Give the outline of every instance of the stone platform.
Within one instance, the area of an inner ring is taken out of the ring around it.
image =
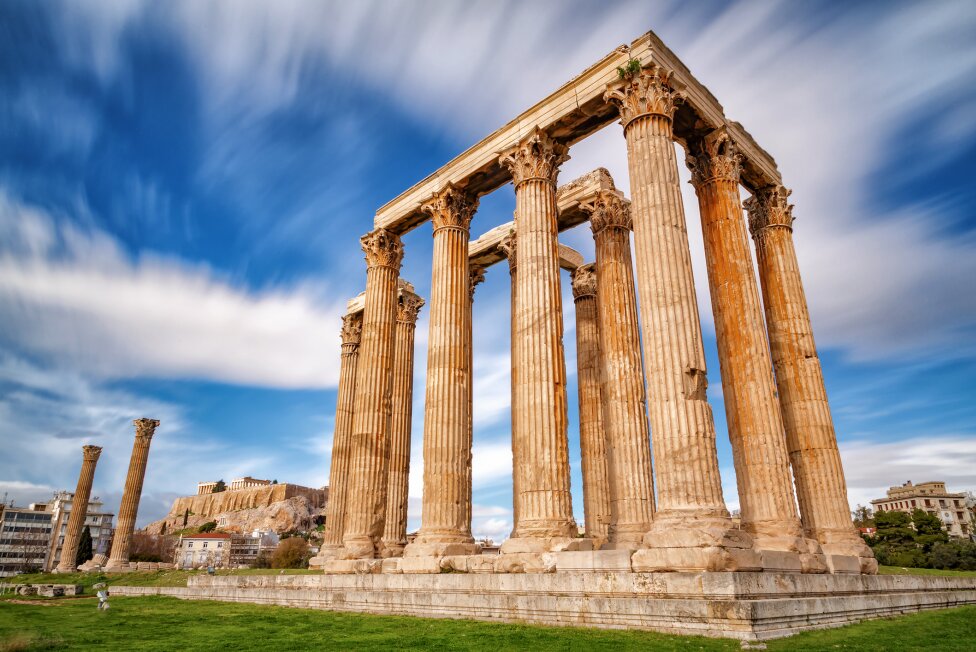
[[[976,603],[976,579],[918,576],[809,575],[766,573],[709,573],[557,572],[517,574],[476,574],[472,573],[216,576],[191,576],[186,588],[113,586],[112,595],[164,594],[182,598],[258,603],[341,611],[570,626],[653,630],[667,633],[760,640],[787,636],[804,630],[839,626],[862,620]]]

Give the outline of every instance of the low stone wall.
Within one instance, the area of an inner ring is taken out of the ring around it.
[[[838,626],[862,620],[976,603],[976,578],[900,576],[812,575],[760,573],[653,573],[607,572],[599,573],[365,575],[190,576],[187,587],[111,587],[112,595],[169,595],[185,599],[204,599],[382,614],[608,628],[646,629],[670,633],[757,640],[787,636],[803,630]]]

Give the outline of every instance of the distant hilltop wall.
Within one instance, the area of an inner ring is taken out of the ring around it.
[[[328,495],[328,488],[317,489],[291,484],[276,484],[201,495],[186,496],[175,499],[167,519],[181,517],[188,511],[195,516],[213,516],[226,512],[266,507],[274,503],[298,496],[304,496],[309,500],[313,508],[325,507]]]

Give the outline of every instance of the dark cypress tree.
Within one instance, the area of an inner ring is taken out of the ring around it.
[[[93,557],[93,542],[89,526],[85,526],[80,538],[77,551],[76,562],[76,567],[92,559]]]

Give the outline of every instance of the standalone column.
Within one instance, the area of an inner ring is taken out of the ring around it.
[[[783,423],[775,388],[758,289],[754,275],[739,190],[740,158],[733,143],[723,129],[689,143],[688,163],[699,201],[706,259],[729,434],[731,441],[740,501],[743,529],[752,534],[763,555],[764,566],[787,570],[798,569],[801,559],[772,553],[820,553],[819,544],[803,539],[792,487]],[[824,564],[811,556],[803,561],[805,569],[814,572]]]
[[[714,422],[706,396],[707,379],[689,248],[672,133],[672,117],[679,97],[669,85],[669,75],[658,68],[649,68],[610,87],[605,97],[619,107],[627,145],[640,314],[657,489],[657,509],[653,524],[643,540],[651,549],[637,551],[632,558],[634,570],[757,570],[761,565],[748,536],[732,527],[722,494],[715,443]]]
[[[503,240],[500,247],[505,254],[509,264],[511,289],[510,294],[511,305],[510,310],[510,379],[511,393],[510,406],[511,428],[511,439],[513,466],[512,477],[513,512],[513,527],[510,537],[515,537],[519,521],[520,469],[517,462],[520,458],[517,447],[521,438],[517,436],[517,407],[516,384],[518,366],[517,361],[515,343],[517,338],[515,317],[517,308],[517,239],[514,231],[511,231],[508,237]]]
[[[87,445],[83,447],[83,460],[76,489],[72,499],[71,509],[61,550],[60,560],[55,572],[72,572],[76,570],[76,564],[77,550],[87,514],[88,505],[96,466],[102,447]],[[59,533],[55,532],[53,536],[57,537]]]
[[[851,519],[842,465],[793,242],[792,207],[788,202],[789,191],[781,186],[775,185],[759,189],[745,204],[749,212],[750,229],[754,240],[773,363],[799,505],[802,526],[807,536],[818,541],[826,554],[828,563],[835,572],[843,570],[845,560],[836,557],[857,557],[857,564],[846,564],[851,570],[874,574],[878,567],[871,551],[854,529]]]
[[[381,555],[385,557],[401,556],[406,545],[408,496],[413,392],[414,348],[414,338],[417,318],[424,301],[418,295],[403,291],[398,302],[395,338],[395,349],[392,394],[392,415],[390,433],[391,438],[387,505]]]
[[[486,270],[482,267],[469,265],[469,309],[467,315],[468,333],[468,372],[469,376],[468,383],[468,431],[469,453],[468,468],[472,468],[471,452],[473,445],[473,386],[474,382],[473,373],[473,303],[476,286],[485,281]],[[473,489],[472,478],[470,474],[466,478],[468,483],[465,493],[467,500],[462,502],[467,508],[467,513],[464,521],[471,524],[472,516],[472,495]]]
[[[431,556],[471,554],[478,550],[471,535],[471,445],[469,400],[470,370],[469,352],[471,338],[468,247],[470,222],[478,203],[477,198],[450,184],[421,208],[432,217],[434,242],[430,303],[430,317],[423,449],[424,453],[424,480],[422,524],[415,541],[405,551],[406,556]]]
[[[631,217],[629,208],[615,192],[603,191],[587,206],[596,247],[596,269],[599,290],[597,300],[600,323],[600,339],[603,364],[603,419],[608,451],[612,520],[609,543],[616,548],[637,548],[652,522],[654,507],[651,454],[645,402],[644,381],[640,350],[640,341],[630,244]]]
[[[128,564],[131,539],[134,529],[146,471],[150,446],[153,435],[160,422],[153,419],[142,418],[134,420],[136,435],[122,497],[115,531],[109,558],[105,568],[106,571],[116,570]]]
[[[555,183],[560,164],[568,158],[566,146],[552,140],[545,132],[537,129],[512,149],[502,155],[499,161],[511,171],[515,187],[518,270],[516,298],[516,339],[513,344],[519,369],[516,380],[517,406],[517,435],[522,439],[516,447],[519,458],[516,463],[520,468],[519,521],[516,538],[503,543],[502,552],[541,552],[557,547],[566,547],[577,533],[571,506],[567,429],[566,369],[562,338],[563,334]]]
[[[334,427],[324,539],[320,553],[309,564],[311,568],[319,568],[323,561],[334,558],[342,546],[349,478],[349,470],[351,453],[350,444],[355,396],[357,368],[362,327],[362,312],[346,315],[342,318],[340,374],[336,400]]]
[[[594,263],[578,267],[572,274],[572,287],[576,310],[577,381],[579,400],[579,422],[585,529],[585,537],[592,538],[595,547],[601,546],[608,541],[611,519],[610,490],[608,476],[607,450],[602,411],[602,369],[597,302],[598,286]]]
[[[362,237],[361,244],[366,255],[367,277],[359,362],[357,366],[356,395],[350,446],[351,453],[342,556],[348,558],[374,558],[384,529],[387,492],[389,447],[390,443],[389,430],[392,413],[391,397],[397,300],[397,281],[403,255],[402,243],[397,235],[383,229],[377,229]]]

